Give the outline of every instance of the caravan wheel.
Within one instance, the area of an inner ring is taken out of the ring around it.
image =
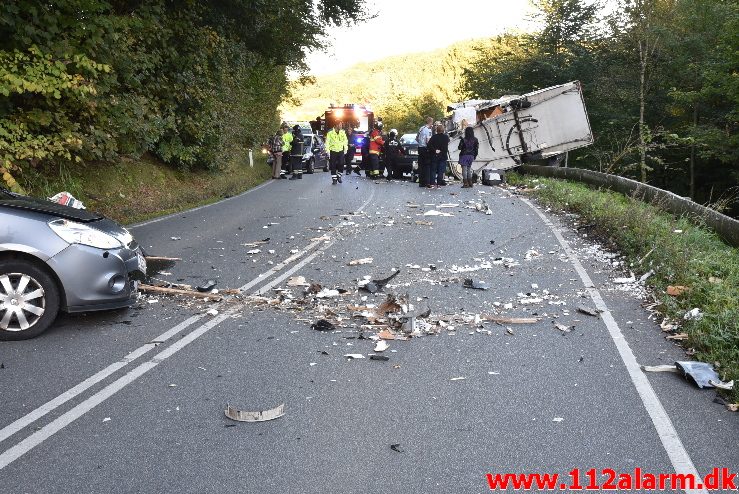
[[[454,162],[450,161],[449,164],[448,169],[452,176],[457,180],[462,180],[462,169],[461,165],[457,162]]]

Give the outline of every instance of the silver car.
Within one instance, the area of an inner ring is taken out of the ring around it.
[[[127,230],[115,222],[95,213],[12,193],[0,187],[0,340],[17,340],[35,337],[47,329],[53,322],[60,311],[77,312],[119,308],[129,306],[135,301],[137,280],[146,274],[146,261],[142,250]]]

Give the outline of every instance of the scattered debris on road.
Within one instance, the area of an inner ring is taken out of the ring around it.
[[[358,283],[359,289],[373,294],[384,289],[387,284],[400,273],[400,269],[395,268],[395,272],[386,278],[374,280],[371,278],[366,278],[362,280]]]
[[[348,265],[352,266],[370,264],[374,261],[372,257],[368,257],[366,258],[356,259],[349,262]]]
[[[334,325],[330,322],[325,319],[320,319],[311,325],[311,329],[319,331],[332,331],[336,329]]]
[[[584,314],[597,317],[599,315],[599,311],[590,307],[582,305],[578,305],[580,306],[577,306],[577,311],[583,314]]]
[[[569,326],[559,323],[554,323],[554,326],[564,334],[569,333],[573,328],[573,326]]]
[[[178,261],[181,261],[181,258],[162,257],[154,256],[145,256],[146,263],[147,269],[147,275],[155,274],[170,269],[175,266]]]
[[[450,217],[454,216],[453,214],[445,212],[441,212],[436,210],[430,210],[423,213],[423,216],[437,216]]]
[[[225,411],[225,415],[230,419],[241,422],[261,422],[273,420],[283,416],[285,412],[285,405],[284,403],[274,408],[262,411],[246,411],[235,408],[227,404]]]
[[[305,277],[303,276],[295,276],[290,278],[289,278],[287,282],[287,286],[291,287],[304,286],[309,287],[310,283],[307,282]]]
[[[205,293],[210,293],[215,288],[217,284],[217,280],[207,280],[206,282],[201,285],[197,286],[196,289],[198,292]]]
[[[470,279],[464,279],[463,284],[465,288],[480,290],[489,290],[489,285],[483,281]]]

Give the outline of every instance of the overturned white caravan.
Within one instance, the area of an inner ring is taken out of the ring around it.
[[[466,126],[472,126],[479,141],[479,152],[471,167],[486,182],[488,175],[500,175],[500,171],[511,169],[523,163],[539,160],[547,160],[554,165],[565,152],[592,144],[593,138],[579,80],[520,95],[508,95],[495,100],[470,100],[449,105],[447,110],[453,113],[445,123],[450,136],[449,155],[451,172],[458,178],[462,176],[458,163],[459,151],[458,147]]]

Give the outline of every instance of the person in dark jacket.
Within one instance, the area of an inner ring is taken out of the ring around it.
[[[387,180],[390,180],[396,174],[396,170],[398,158],[402,155],[403,151],[398,138],[396,129],[391,129],[391,130],[385,143],[384,158],[385,166],[387,170]]]
[[[290,153],[290,171],[292,174],[291,180],[298,179],[302,179],[303,169],[303,164],[302,164],[304,152],[304,137],[298,124],[293,126],[292,136],[293,136]]]
[[[431,166],[431,158],[428,151],[428,142],[432,135],[433,117],[426,117],[425,124],[419,130],[416,136],[416,140],[418,145],[418,175],[419,187],[425,187],[428,185],[427,180],[429,174],[429,170]]]
[[[448,148],[450,140],[448,135],[444,133],[444,129],[443,125],[437,125],[435,129],[435,133],[429,140],[427,146],[431,161],[427,176],[427,188],[438,188],[446,184],[444,177],[446,171]]]
[[[462,168],[463,183],[462,188],[473,188],[472,173],[472,163],[478,154],[479,148],[479,140],[475,137],[473,128],[468,126],[464,131],[464,136],[460,141],[458,148],[460,150],[459,159],[459,163]]]

